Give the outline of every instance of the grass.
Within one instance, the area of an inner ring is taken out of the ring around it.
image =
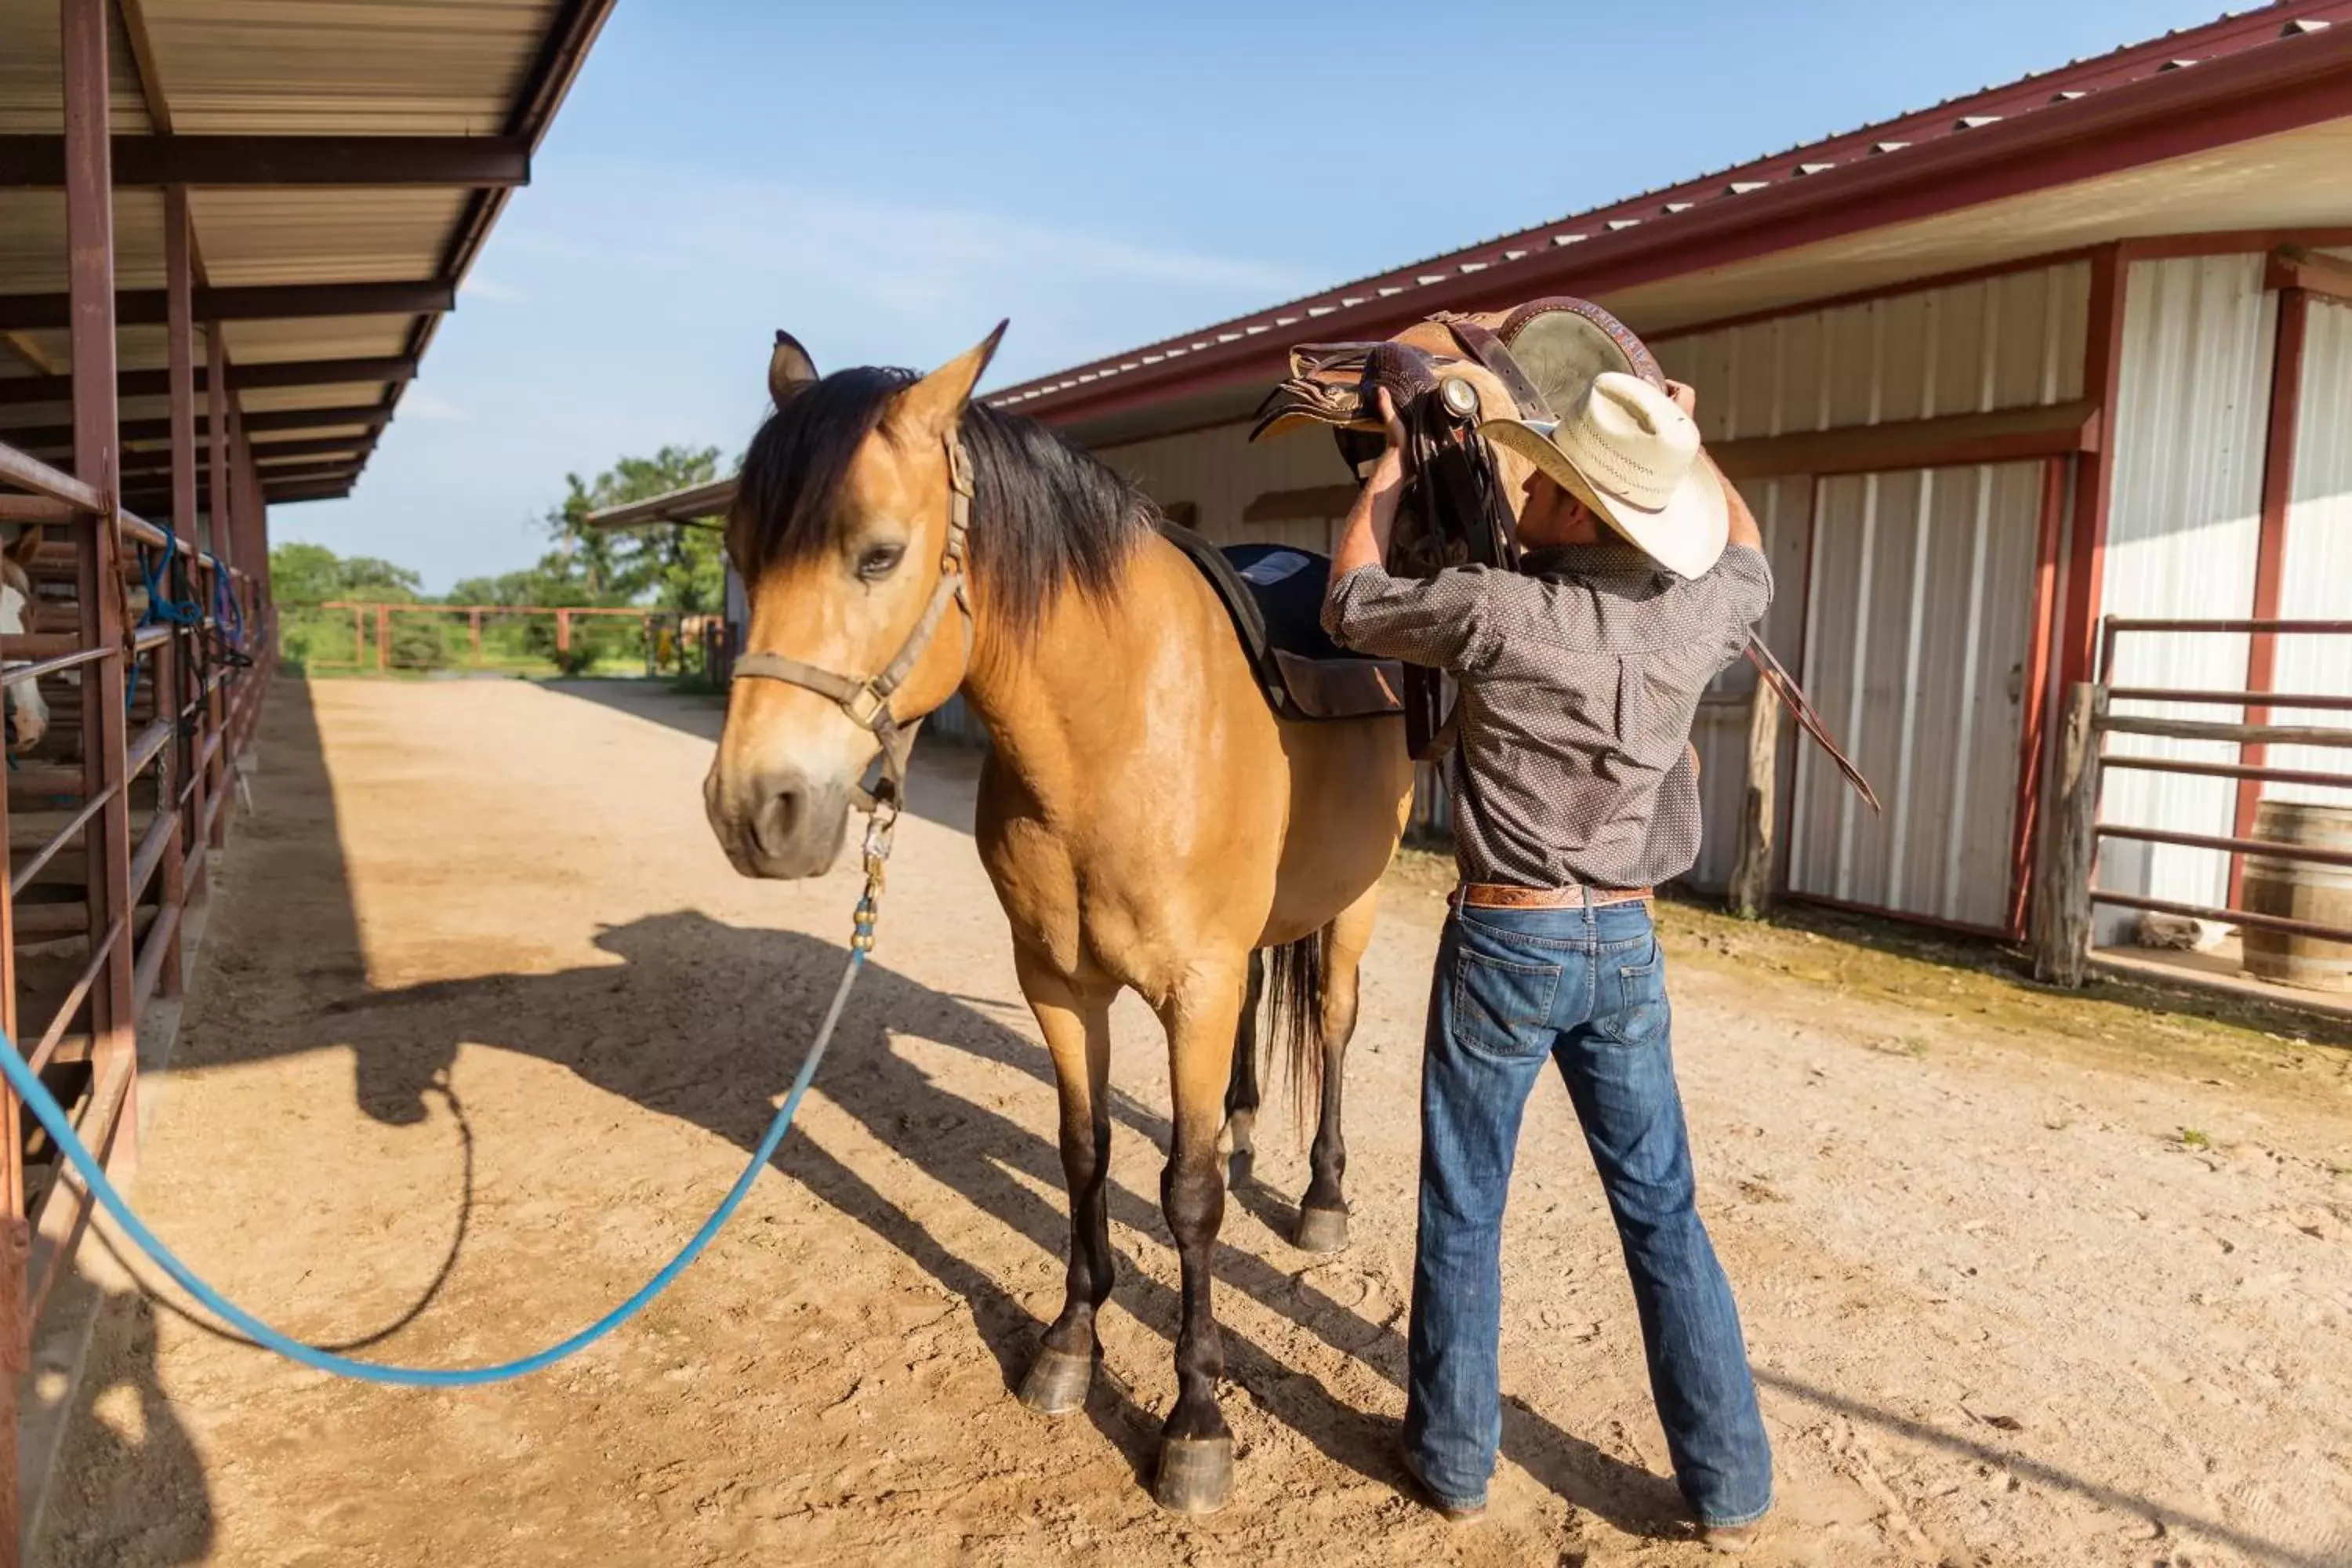
[[[2206,1149],[2211,1147],[2211,1140],[2206,1132],[2198,1129],[2183,1126],[2177,1131],[2176,1141],[2185,1147],[2194,1149]]]
[[[1659,931],[1676,964],[1790,988],[1810,1007],[1847,1013],[1858,1008],[1899,1008],[1910,1017],[1880,1018],[1872,1048],[1903,1058],[1960,1049],[1978,1040],[2044,1049],[2061,1039],[2075,1058],[2127,1071],[2168,1070],[2285,1089],[2338,1077],[2352,1082],[2352,1023],[2234,994],[2102,975],[2077,992],[2036,984],[2021,948],[1880,919],[1785,902],[1760,919],[1736,919],[1706,896],[1675,892],[1658,904]],[[1388,879],[1397,906],[1423,897],[1427,914],[1455,879],[1451,856],[1411,845],[1400,850]]]

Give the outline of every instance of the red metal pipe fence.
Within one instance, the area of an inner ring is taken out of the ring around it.
[[[2100,804],[2107,772],[2134,771],[2238,782],[2242,790],[2276,784],[2341,791],[2352,804],[2352,726],[2273,723],[2273,710],[2352,714],[2352,694],[2214,689],[2082,682],[2071,689],[2062,740],[2054,829],[2042,847],[2048,896],[2037,905],[2032,941],[2037,978],[2075,986],[2085,979],[2092,954],[2095,909],[2100,904],[2352,944],[2352,926],[2243,908],[2242,866],[2246,856],[2333,867],[2352,867],[2352,851],[2255,837],[2252,811],[2234,800],[2231,822],[2220,832],[2103,821]],[[2162,898],[2098,885],[2101,846],[2115,841],[2214,851],[2230,856],[2229,894],[2221,904]],[[2352,621],[2246,618],[2200,620],[2108,617],[2103,626],[2099,668],[2104,679],[2113,682],[2117,640],[2128,635],[2342,638],[2345,656],[2331,666],[2352,670]],[[2234,746],[2237,761],[2109,752],[2107,739],[2118,735]],[[2243,718],[2236,722],[2115,712],[2116,703],[2238,708]],[[2344,760],[2341,768],[2270,766],[2270,746],[2315,747]]]
[[[0,637],[9,689],[47,697],[53,719],[43,749],[9,756],[0,815],[10,872],[0,879],[0,1026],[73,1113],[80,1136],[115,1171],[135,1163],[139,1099],[136,1026],[150,999],[180,990],[184,914],[203,896],[227,826],[227,802],[275,661],[260,482],[236,413],[225,405],[223,337],[207,333],[209,416],[202,442],[196,434],[194,295],[185,191],[165,193],[171,516],[177,531],[158,528],[122,507],[109,131],[110,6],[102,0],[63,0],[60,5],[73,462],[70,472],[0,443],[0,521],[38,534],[16,553],[35,579],[68,592],[34,595],[24,634]],[[0,1089],[0,1568],[19,1562],[18,1394],[37,1327],[89,1224],[89,1200],[41,1144],[28,1151],[20,1101]],[[72,979],[27,977],[19,946],[63,948]],[[198,466],[209,465],[207,508],[198,511]],[[136,617],[134,593],[150,582],[157,590]]]

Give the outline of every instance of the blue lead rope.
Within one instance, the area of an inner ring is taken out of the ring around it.
[[[781,1106],[747,1165],[717,1209],[665,1267],[631,1296],[582,1331],[534,1354],[493,1365],[444,1369],[410,1367],[354,1359],[315,1347],[281,1332],[230,1301],[181,1260],[140,1220],[77,1133],[65,1110],[28,1066],[13,1039],[0,1031],[0,1072],[53,1140],[93,1197],[135,1247],[203,1307],[263,1348],[307,1366],[353,1380],[411,1387],[470,1387],[503,1382],[544,1369],[591,1345],[643,1310],[696,1260],[736,1211],[787,1133],[845,1009],[852,987],[870,952],[877,887],[870,880],[848,960],[824,1020]]]

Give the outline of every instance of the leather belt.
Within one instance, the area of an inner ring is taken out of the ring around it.
[[[1591,907],[1604,907],[1634,902],[1650,903],[1656,897],[1654,888],[1625,889],[1588,889],[1580,886],[1541,889],[1496,884],[1465,883],[1455,889],[1448,900],[1457,907],[1504,910],[1583,908],[1589,900]]]

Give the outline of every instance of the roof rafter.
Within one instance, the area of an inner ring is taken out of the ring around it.
[[[530,155],[524,143],[517,138],[296,135],[117,135],[111,139],[112,177],[116,188],[184,184],[201,187],[308,185],[508,188],[528,184]],[[61,136],[26,133],[0,135],[0,187],[58,188],[64,184],[64,149]]]
[[[329,385],[350,383],[405,381],[415,374],[415,361],[404,355],[325,360],[294,361],[231,365],[227,382],[232,390]],[[71,397],[72,376],[61,374],[0,379],[0,405],[65,401]],[[118,397],[169,395],[168,370],[125,370],[117,374]],[[198,365],[194,384],[201,390],[208,384],[205,367]]]
[[[399,281],[197,289],[194,294],[194,314],[199,322],[378,314],[403,315],[446,311],[455,308],[457,291],[452,284],[431,280]],[[0,331],[61,329],[69,325],[69,296],[58,293],[0,296]],[[127,290],[117,294],[117,325],[162,325],[168,320],[166,290]]]

